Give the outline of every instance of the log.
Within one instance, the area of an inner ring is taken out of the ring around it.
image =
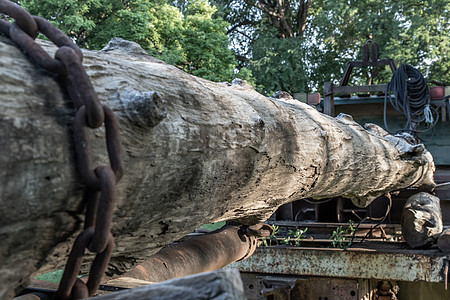
[[[172,300],[182,299],[189,300],[212,300],[217,299],[242,300],[246,299],[244,293],[244,289],[238,269],[226,269],[210,272],[197,274],[181,278],[169,280],[159,283],[117,292],[96,297],[96,299],[103,300],[116,300],[127,299],[144,300],[149,299]]]
[[[335,119],[320,113],[314,108],[294,100],[271,99],[259,94],[244,82],[235,80],[234,84],[215,83],[187,74],[150,56],[136,44],[115,38],[103,51],[84,51],[84,65],[101,100],[113,109],[119,118],[124,149],[125,173],[118,187],[118,196],[112,230],[115,240],[115,248],[109,268],[110,274],[125,272],[166,245],[206,223],[232,219],[251,224],[267,219],[280,205],[306,197],[321,198],[340,196],[352,199],[356,205],[365,206],[378,196],[390,191],[414,186],[430,192],[434,186],[433,178],[434,166],[432,156],[422,145],[410,145],[401,138],[391,136],[375,125],[361,127],[348,116],[342,115]],[[83,219],[81,197],[84,189],[77,175],[71,132],[74,109],[58,78],[35,66],[9,39],[0,36],[0,136],[2,143],[0,151],[0,283],[0,299],[12,297],[14,287],[20,286],[30,275],[62,268]],[[107,164],[103,137],[104,131],[101,127],[91,137],[96,163]],[[52,56],[56,48],[48,42],[39,42]]]
[[[437,239],[443,230],[442,214],[440,204],[440,199],[437,197],[428,193],[423,192],[415,194],[408,198],[403,209],[401,221],[402,229],[402,234],[407,244],[412,248],[425,248],[436,242]]]

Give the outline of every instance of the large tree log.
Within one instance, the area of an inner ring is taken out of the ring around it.
[[[275,100],[263,96],[244,83],[232,85],[211,82],[190,75],[150,57],[137,45],[117,40],[102,51],[84,51],[84,64],[101,101],[112,107],[119,117],[125,153],[125,174],[118,187],[118,200],[112,228],[116,243],[110,271],[125,272],[138,262],[202,224],[227,219],[239,219],[249,223],[266,219],[279,205],[306,197],[324,198],[341,195],[350,198],[360,206],[366,205],[375,197],[388,191],[414,186],[429,190],[433,188],[433,163],[431,155],[420,146],[412,146],[373,125],[366,130],[345,116],[334,119],[320,113],[310,106],[294,101]],[[1,199],[0,218],[0,298],[10,295],[11,289],[36,270],[41,272],[62,267],[82,217],[81,206],[82,185],[77,177],[71,132],[74,110],[69,99],[55,78],[37,67],[7,39],[0,37],[0,109],[1,113],[0,190]],[[97,161],[106,163],[102,128],[92,136]],[[56,48],[43,41],[44,49],[53,54]]]

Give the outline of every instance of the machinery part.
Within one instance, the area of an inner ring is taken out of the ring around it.
[[[244,288],[246,298],[250,300],[291,300],[327,299],[354,300],[363,299],[358,287],[361,280],[349,279],[340,279],[312,277],[277,275],[273,275],[254,273],[241,272],[241,276]]]
[[[450,229],[447,229],[442,232],[437,241],[438,248],[442,251],[445,252],[450,252]]]
[[[123,274],[123,276],[153,282],[158,282],[203,272],[211,271],[219,269],[233,262],[244,259],[252,255],[257,246],[257,236],[267,235],[269,225],[265,224],[252,227],[240,226],[227,226],[213,232],[199,236],[191,237],[177,244],[164,248],[133,269]],[[247,233],[251,227],[250,234]],[[255,230],[262,233],[255,232]]]
[[[346,86],[349,80],[353,67],[384,66],[388,65],[393,73],[395,72],[397,68],[393,59],[379,59],[379,48],[377,43],[370,39],[365,42],[362,48],[362,60],[352,61],[347,62],[344,72],[344,74],[340,82],[340,86]],[[371,55],[371,59],[369,59],[369,43],[371,43]]]
[[[117,119],[111,109],[101,104],[89,78],[82,65],[83,56],[81,50],[67,36],[48,21],[40,17],[32,16],[24,9],[8,0],[0,0],[0,12],[8,15],[17,22],[11,23],[0,19],[0,32],[8,36],[41,67],[54,74],[61,76],[69,94],[77,110],[74,129],[75,147],[78,169],[87,189],[83,200],[87,205],[86,220],[84,231],[79,235],[71,252],[58,290],[56,294],[56,299],[78,299],[92,296],[98,288],[110,258],[114,243],[110,232],[115,198],[115,186],[120,179],[123,171],[123,167],[121,142]],[[93,167],[90,159],[89,144],[84,132],[86,127],[93,129],[100,127],[105,123],[107,149],[110,162],[110,166]],[[77,278],[82,261],[82,257],[86,248],[97,254],[92,265],[87,285]],[[39,31],[59,47],[54,60],[34,41]]]
[[[373,300],[397,300],[396,294],[397,296],[399,289],[399,288],[396,283],[397,282],[393,281],[384,280],[379,282],[378,282],[376,290],[373,296]]]

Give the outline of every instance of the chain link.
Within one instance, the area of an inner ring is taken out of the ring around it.
[[[110,108],[101,104],[89,78],[82,65],[83,53],[67,36],[48,21],[40,17],[32,16],[24,9],[18,5],[8,0],[0,0],[0,12],[14,19],[13,23],[0,19],[0,32],[9,37],[41,67],[50,72],[62,76],[67,90],[77,110],[74,123],[75,152],[77,157],[77,168],[87,188],[82,199],[86,204],[86,215],[84,229],[75,241],[67,262],[59,288],[55,295],[56,299],[79,299],[92,296],[99,287],[105,270],[108,264],[114,245],[113,237],[110,231],[116,194],[116,185],[122,176],[123,171],[122,150],[119,128],[117,118]],[[93,167],[86,130],[97,128],[104,124],[105,128],[106,146],[111,166],[103,166]],[[86,284],[77,277],[80,271],[84,254],[86,248],[97,254],[91,266],[88,280]],[[39,31],[59,47],[53,60],[35,41]]]

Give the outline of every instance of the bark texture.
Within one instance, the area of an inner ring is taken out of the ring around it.
[[[245,300],[244,289],[240,274],[237,269],[226,269],[212,272],[201,273],[181,278],[174,279],[154,284],[108,294],[95,298],[101,300],[123,300],[127,299],[144,300],[150,299],[171,300],[181,299],[188,300]]]
[[[427,247],[436,242],[439,235],[443,230],[442,214],[440,204],[440,199],[433,195],[423,192],[410,196],[408,199],[403,209],[401,222],[402,228],[402,234],[407,244],[412,248],[416,248]]]
[[[297,101],[270,99],[256,92],[244,82],[234,84],[214,83],[192,76],[149,56],[135,44],[116,39],[102,51],[84,51],[84,65],[102,102],[110,106],[119,116],[124,148],[125,173],[118,187],[118,199],[112,228],[116,244],[109,271],[122,273],[166,245],[205,223],[236,218],[249,223],[266,219],[279,205],[306,197],[321,198],[339,196],[349,197],[360,206],[367,205],[373,198],[386,192],[416,185],[430,191],[433,187],[433,157],[421,146],[413,146],[373,125],[363,128],[344,115],[334,119],[318,112],[313,108]],[[0,42],[0,138],[2,142],[0,161],[0,299],[11,297],[12,289],[34,272],[43,272],[62,267],[82,218],[81,199],[83,188],[77,176],[71,133],[74,111],[71,102],[55,77],[36,67],[5,37]],[[102,128],[92,134],[93,150],[98,163],[107,164]],[[42,41],[44,48],[53,55],[56,47]]]

